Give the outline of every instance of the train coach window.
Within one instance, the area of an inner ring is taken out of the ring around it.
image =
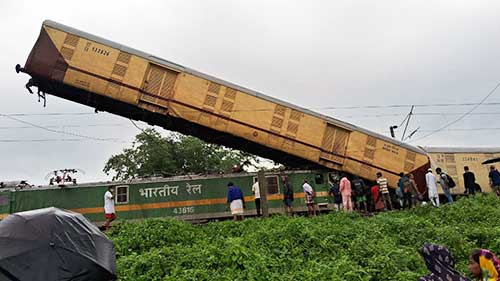
[[[315,177],[315,184],[322,184],[324,183],[324,179],[323,174],[316,174]]]
[[[274,175],[272,176],[266,176],[268,194],[276,194],[280,193],[279,189],[278,176]],[[253,180],[254,183],[258,181],[258,177],[254,177]]]
[[[116,197],[115,202],[118,204],[124,204],[128,203],[129,193],[129,186],[116,186],[115,191]]]
[[[1,195],[0,198],[0,206],[7,206],[9,203],[9,197],[6,195]]]
[[[279,189],[278,178],[277,176],[268,176],[270,177],[266,177],[267,183],[268,194],[277,194],[279,193]]]

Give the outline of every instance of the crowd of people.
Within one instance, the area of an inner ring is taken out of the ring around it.
[[[451,190],[457,186],[452,178],[439,167],[435,169],[435,175],[432,169],[428,169],[425,178],[426,187],[421,189],[417,185],[415,178],[413,174],[400,173],[396,189],[388,189],[388,181],[381,172],[376,173],[377,180],[370,185],[358,177],[354,175],[350,181],[346,174],[342,174],[339,180],[329,179],[330,188],[329,193],[332,202],[337,210],[344,210],[348,212],[355,210],[366,213],[387,210],[411,208],[429,202],[435,207],[440,207],[440,202],[437,185],[439,184],[447,201],[450,203],[454,201]],[[474,195],[478,192],[482,192],[480,187],[476,182],[475,174],[465,165],[463,175],[465,191],[464,195]],[[492,190],[500,197],[500,173],[494,166],[490,166],[489,178]],[[303,192],[307,193],[310,188],[306,187]]]
[[[452,178],[440,168],[436,167],[435,174],[432,169],[428,169],[425,178],[426,188],[419,188],[413,174],[400,173],[397,188],[388,188],[388,181],[380,171],[376,173],[376,181],[371,183],[366,182],[357,176],[350,177],[346,174],[341,174],[339,178],[329,177],[328,182],[330,187],[328,192],[331,202],[336,210],[343,210],[350,213],[356,210],[363,213],[369,213],[389,210],[409,208],[430,203],[435,207],[440,207],[440,200],[437,186],[439,184],[448,203],[452,203],[454,199],[451,190],[457,186]],[[244,197],[241,189],[230,182],[228,186],[228,193],[227,202],[231,210],[234,220],[242,220],[245,207]],[[315,190],[308,180],[304,180],[302,186],[308,216],[316,216],[317,208],[315,200]],[[293,209],[294,191],[286,176],[282,176],[283,192],[283,202],[286,214],[293,215]],[[476,182],[475,174],[465,165],[463,174],[465,195],[474,195],[478,192],[482,192],[480,187]],[[500,173],[494,166],[490,166],[489,179],[493,191],[500,197]],[[257,180],[252,186],[257,216],[261,216],[261,202],[259,184]]]

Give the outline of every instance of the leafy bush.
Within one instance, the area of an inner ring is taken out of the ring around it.
[[[425,242],[441,244],[449,247],[458,263],[457,267],[463,274],[467,272],[468,256],[474,248],[487,248],[500,253],[500,198],[490,195],[464,198],[453,204],[447,204],[438,209],[427,206],[408,211],[389,212],[366,218],[356,214],[334,213],[313,218],[276,216],[268,219],[249,219],[242,222],[227,221],[197,226],[171,219],[153,219],[138,223],[122,223],[115,226],[109,234],[117,250],[117,263],[120,280],[335,280],[415,280],[427,272],[425,265],[417,251]]]

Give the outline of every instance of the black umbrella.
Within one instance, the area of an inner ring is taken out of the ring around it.
[[[496,157],[496,158],[489,159],[482,162],[482,164],[488,164],[498,162],[500,162],[500,157]]]
[[[42,280],[46,281],[59,280],[115,280],[115,252],[111,241],[104,236],[96,227],[80,214],[52,207],[17,213],[10,215],[0,222],[0,280]]]

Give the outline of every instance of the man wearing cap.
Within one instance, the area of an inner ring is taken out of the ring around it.
[[[427,173],[425,177],[426,178],[426,182],[428,193],[428,195],[429,199],[434,207],[439,207],[439,198],[437,190],[437,184],[435,175],[432,173],[432,169],[429,168]]]

